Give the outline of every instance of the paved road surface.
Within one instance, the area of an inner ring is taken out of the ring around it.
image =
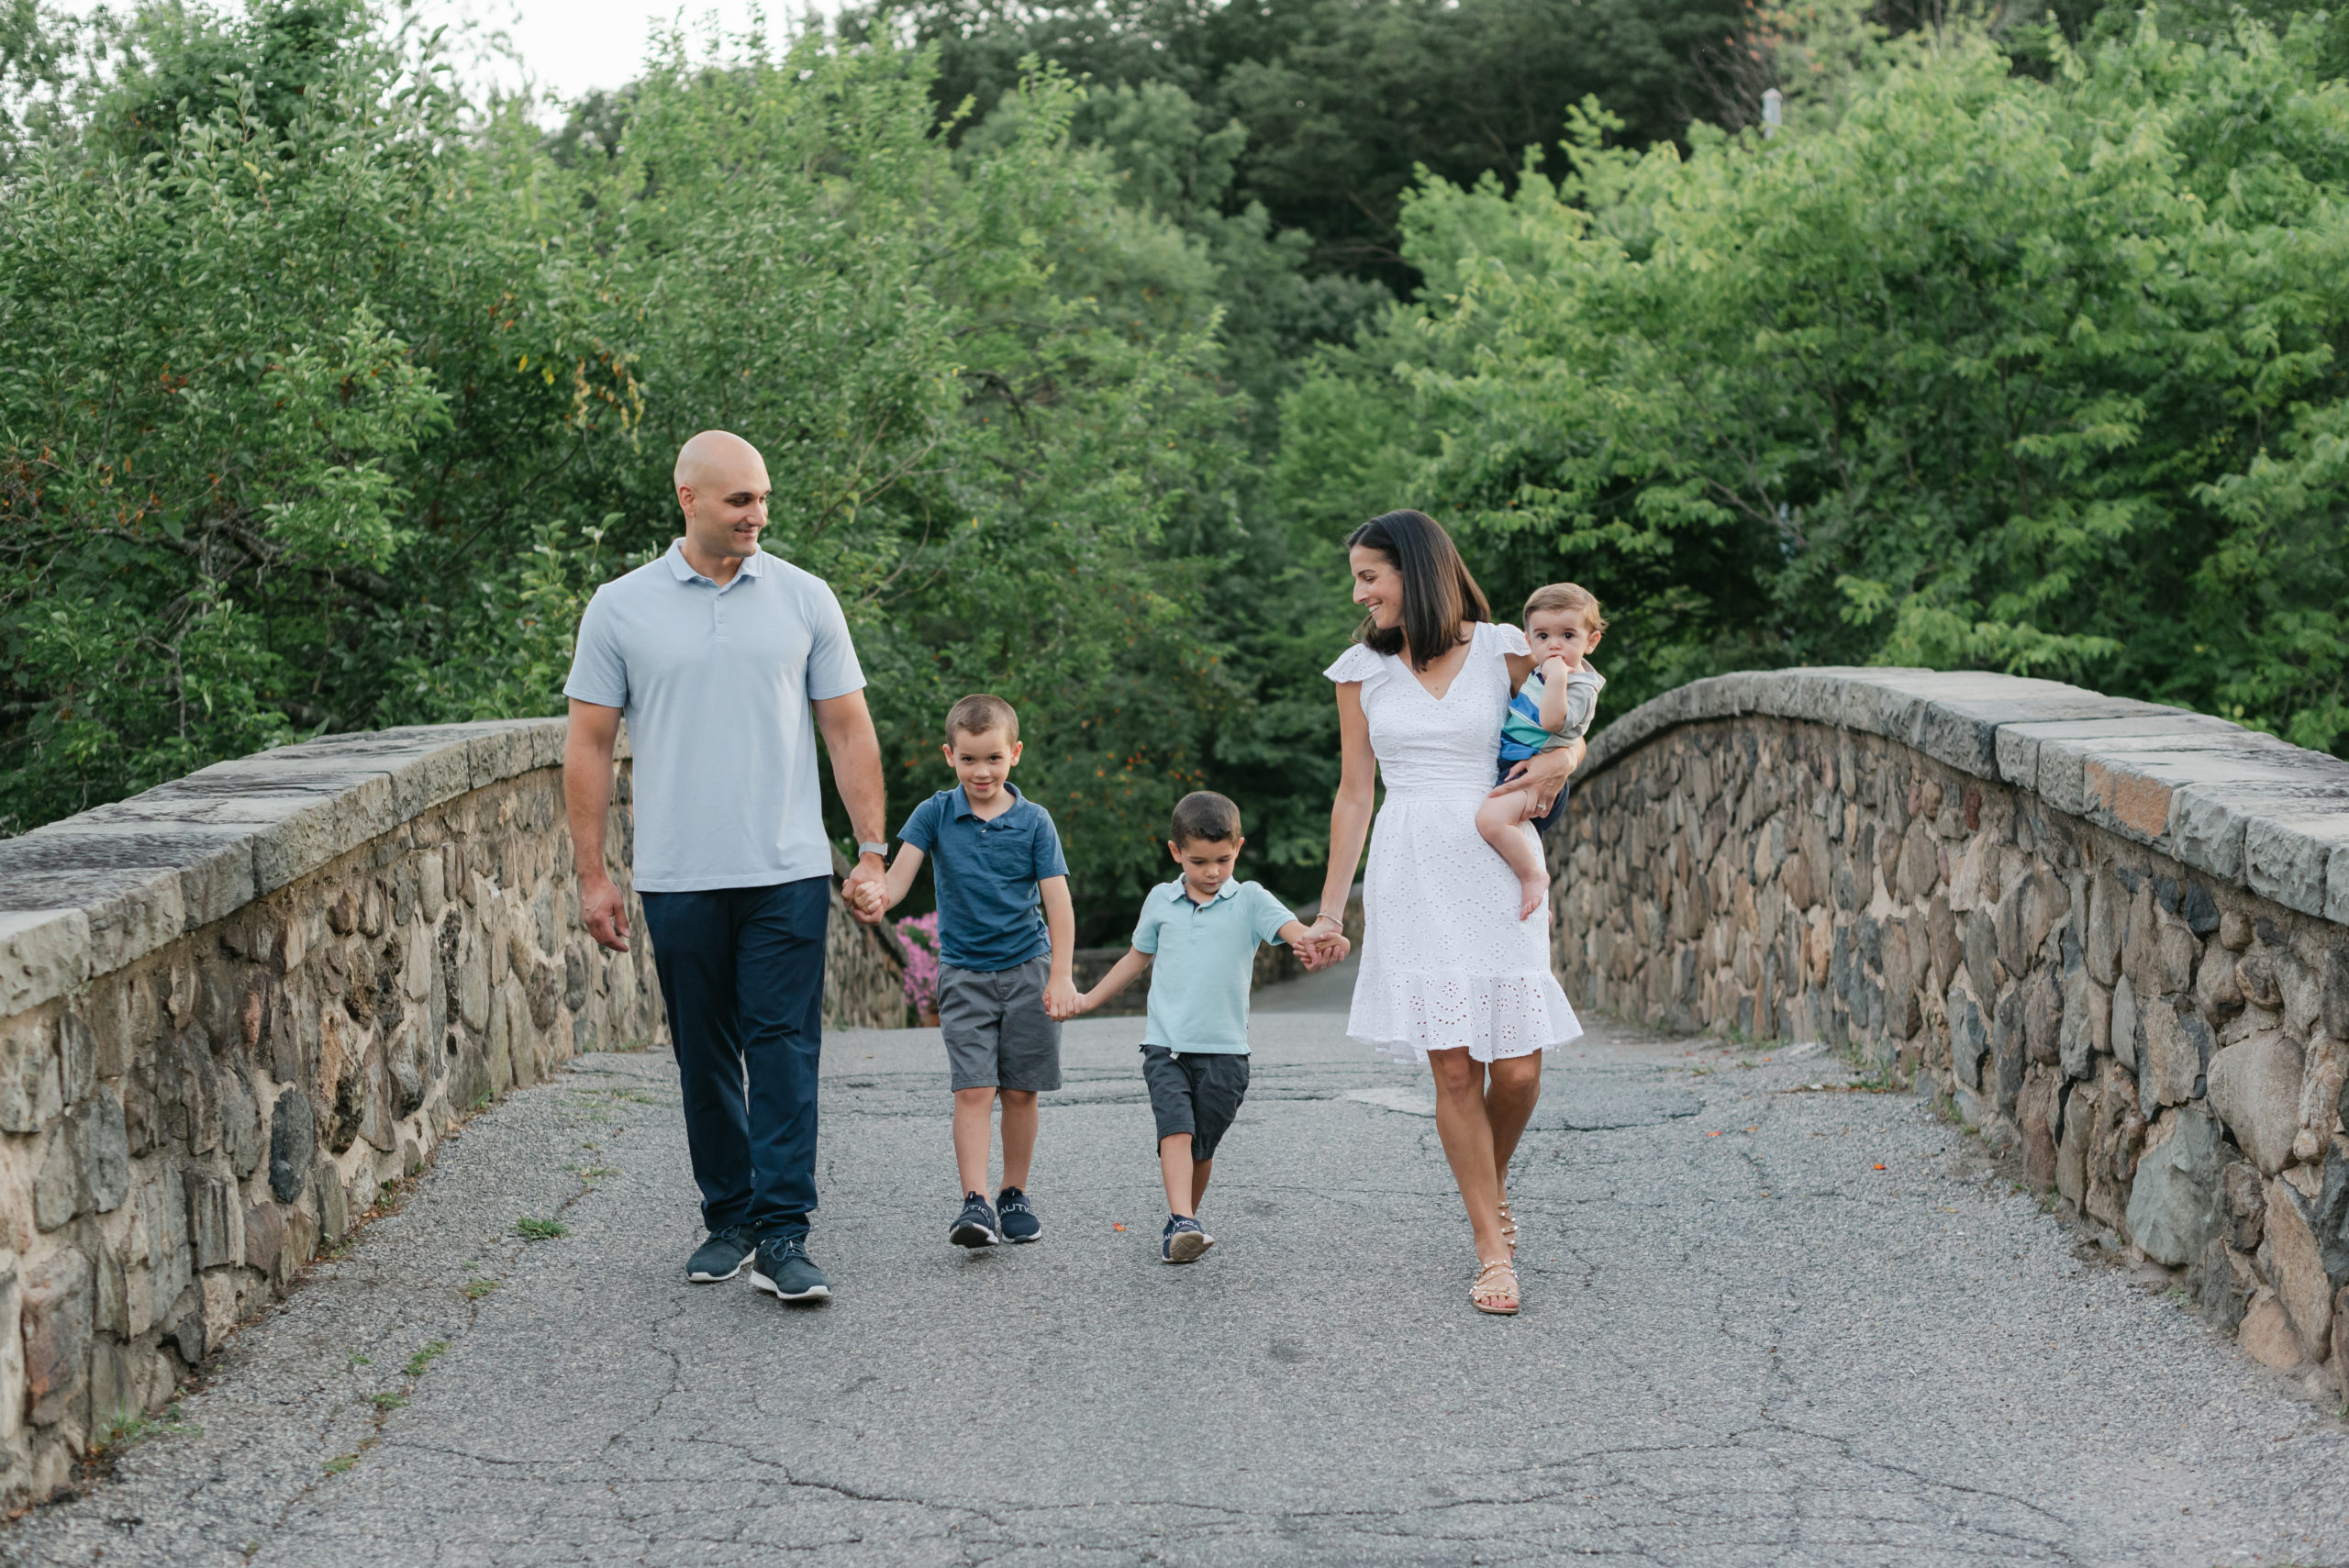
[[[408,1203],[265,1323],[240,1334],[176,1431],[128,1450],[113,1477],[0,1533],[0,1557],[33,1563],[180,1564],[1113,1564],[1550,1562],[1569,1555],[1663,1564],[2342,1563],[2349,1559],[2349,1428],[2298,1399],[2196,1321],[2076,1243],[1908,1095],[1837,1092],[1850,1076],[1828,1057],[1742,1067],[1734,1054],[1604,1027],[1557,1059],[1516,1174],[1528,1310],[1515,1322],[1477,1318],[1464,1300],[1473,1260],[1433,1135],[1424,1075],[1375,1064],[1341,1037],[1342,992],[1302,988],[1258,1018],[1255,1090],[1221,1160],[1205,1218],[1221,1244],[1187,1270],[1153,1261],[1161,1203],[1130,1018],[1072,1027],[1067,1091],[1051,1098],[1034,1189],[1049,1231],[1041,1246],[968,1255],[943,1241],[953,1207],[944,1066],[934,1031],[835,1035],[828,1047],[818,1257],[840,1291],[828,1307],[785,1309],[746,1285],[689,1286],[680,1263],[698,1239],[670,1065],[662,1056],[597,1056],[473,1123]],[[528,1244],[512,1233],[518,1217],[560,1217],[569,1235]]]

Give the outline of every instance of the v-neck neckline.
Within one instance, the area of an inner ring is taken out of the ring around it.
[[[1442,694],[1435,693],[1428,688],[1419,673],[1404,654],[1391,655],[1402,662],[1414,683],[1433,702],[1440,705],[1444,702],[1464,674],[1474,656],[1475,631],[1472,629],[1470,636],[1462,646],[1467,649],[1460,665]]]

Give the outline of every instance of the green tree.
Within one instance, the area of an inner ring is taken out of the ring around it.
[[[2171,42],[2152,24],[2061,61],[2051,82],[2016,75],[1987,42],[1948,48],[1857,89],[1837,120],[1776,138],[1698,136],[1691,154],[1610,151],[1585,118],[1556,184],[1530,168],[1514,192],[1430,183],[1409,208],[1407,249],[1431,279],[1425,303],[1355,351],[1383,362],[1290,402],[1299,436],[1346,428],[1345,395],[1375,416],[1399,395],[1422,439],[1417,482],[1504,581],[1573,575],[1626,611],[1611,645],[1627,702],[1695,673],[1747,664],[1885,661],[2043,673],[2230,714],[2313,746],[2343,749],[2338,428],[2342,417],[2349,91],[2321,75],[2323,30],[2314,19],[2280,39],[2252,23],[2226,45]]]

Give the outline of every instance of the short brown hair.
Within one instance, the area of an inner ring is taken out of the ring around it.
[[[1186,795],[1177,804],[1172,814],[1170,838],[1177,846],[1201,840],[1220,842],[1237,840],[1241,836],[1240,810],[1232,800],[1216,792],[1199,791]]]
[[[956,736],[962,734],[985,734],[998,729],[1004,730],[1008,740],[1016,743],[1019,739],[1019,723],[1016,712],[1008,703],[996,695],[982,693],[966,695],[952,706],[946,717],[945,730],[948,744],[952,745]]]
[[[1603,631],[1608,623],[1601,614],[1598,600],[1586,589],[1575,584],[1561,583],[1543,585],[1528,597],[1523,607],[1522,622],[1529,623],[1533,615],[1540,612],[1581,613],[1588,629],[1594,633]]]

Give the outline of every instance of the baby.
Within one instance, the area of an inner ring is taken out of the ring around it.
[[[1524,604],[1524,626],[1536,664],[1506,709],[1499,751],[1499,777],[1505,779],[1517,763],[1585,736],[1605,680],[1584,661],[1598,644],[1606,624],[1595,597],[1578,584],[1554,584],[1539,588]],[[1486,799],[1476,813],[1478,831],[1518,875],[1521,891],[1520,921],[1541,906],[1548,888],[1539,834],[1551,818],[1542,817],[1534,834],[1524,832],[1523,824],[1535,817],[1533,793],[1527,791]]]

